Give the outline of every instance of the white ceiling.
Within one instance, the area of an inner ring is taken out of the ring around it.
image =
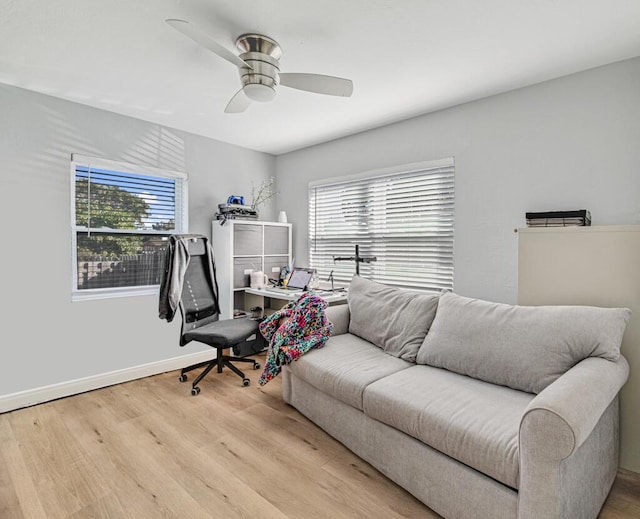
[[[91,0],[0,0],[0,82],[10,84],[265,152],[278,154],[493,94],[640,55],[640,0]],[[325,74],[353,79],[354,91],[352,98],[327,96],[281,87],[271,103],[254,103],[242,114],[224,114],[224,107],[240,86],[236,67],[193,42],[165,23],[165,18],[181,18],[197,24],[228,49],[236,52],[234,41],[241,33],[258,32],[277,40],[283,49],[281,71]]]

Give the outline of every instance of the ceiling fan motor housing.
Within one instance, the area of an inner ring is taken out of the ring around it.
[[[236,41],[236,46],[242,54],[238,56],[252,68],[240,66],[239,70],[244,93],[252,100],[262,102],[267,102],[274,99],[279,81],[279,59],[282,54],[281,48],[276,41],[263,35],[253,34],[240,35]]]

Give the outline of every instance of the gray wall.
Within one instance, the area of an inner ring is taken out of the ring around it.
[[[16,392],[137,366],[204,350],[205,346],[191,344],[183,349],[178,346],[179,318],[170,324],[157,318],[157,297],[145,296],[71,303],[70,153],[74,153],[189,172],[189,231],[210,235],[211,223],[218,205],[231,194],[250,196],[250,184],[275,176],[275,157],[78,104],[0,84],[0,211],[3,229],[1,319],[3,339],[0,354],[0,396]],[[266,220],[273,216],[272,207],[262,214]]]
[[[515,304],[517,297],[517,237],[513,229],[525,226],[525,211],[590,209],[594,225],[640,224],[640,59],[636,58],[418,117],[277,157],[277,177],[280,194],[278,209],[284,209],[294,226],[294,252],[297,264],[303,265],[308,259],[307,226],[307,189],[310,181],[347,175],[407,163],[454,156],[456,171],[455,254],[455,289],[459,294]]]

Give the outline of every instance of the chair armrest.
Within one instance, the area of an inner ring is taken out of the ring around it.
[[[521,421],[520,428],[520,450],[526,450],[530,441],[536,443],[541,440],[550,455],[553,450],[560,460],[570,456],[587,438],[606,409],[617,395],[628,378],[629,365],[623,355],[616,363],[600,358],[590,357],[580,362],[537,395],[529,404]],[[546,443],[553,437],[553,445]]]
[[[325,313],[328,319],[333,325],[332,336],[348,333],[350,318],[350,313],[348,304],[340,304],[327,307]]]

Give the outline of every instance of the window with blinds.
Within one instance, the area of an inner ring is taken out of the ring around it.
[[[370,263],[360,263],[360,275],[388,285],[433,291],[453,290],[454,198],[454,159],[440,161],[403,167],[390,171],[332,183],[311,183],[309,190],[309,255],[311,267],[317,270],[321,280],[327,280],[332,272],[336,286],[347,286],[355,272],[355,261],[334,261],[334,257],[355,257],[355,245],[359,245],[359,256],[373,256],[377,259]]]
[[[187,194],[185,174],[96,159],[84,158],[75,155],[72,160],[73,189],[72,226],[74,280],[72,290],[74,300],[151,293],[157,290],[161,276],[167,239],[171,234],[187,232]]]

